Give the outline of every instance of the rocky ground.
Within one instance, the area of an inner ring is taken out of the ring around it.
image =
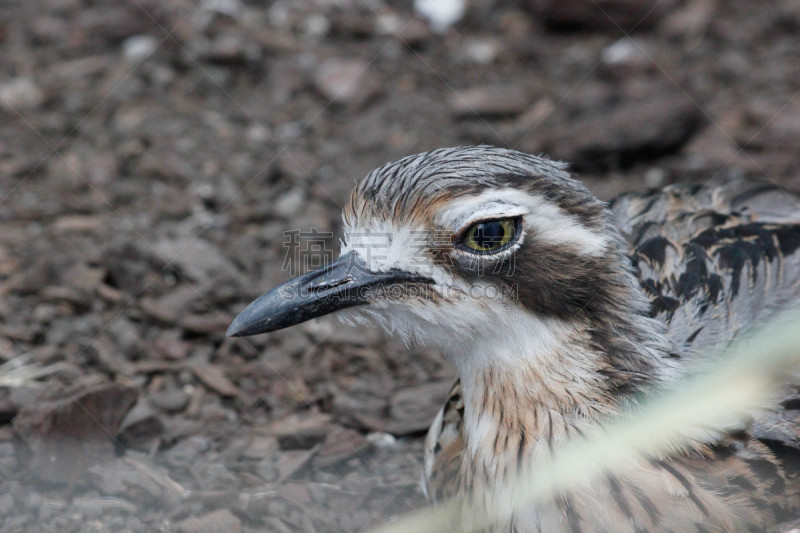
[[[453,371],[437,353],[411,350],[384,341],[376,331],[346,329],[327,318],[268,336],[231,340],[223,336],[229,321],[251,298],[290,275],[284,270],[286,230],[340,231],[340,210],[355,180],[385,160],[440,146],[484,142],[549,154],[569,162],[604,199],[621,190],[739,172],[800,189],[800,76],[800,2],[732,0],[472,0],[463,18],[446,32],[415,16],[410,1],[380,0],[170,0],[13,0],[0,3],[0,530],[7,532],[296,532],[358,531],[425,505],[418,486],[422,435],[452,380]],[[338,241],[329,235],[325,245],[336,251]]]

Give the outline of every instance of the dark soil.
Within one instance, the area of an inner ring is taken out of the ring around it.
[[[359,531],[425,505],[418,484],[424,431],[452,381],[453,369],[435,352],[409,350],[383,340],[377,331],[345,328],[329,317],[277,333],[245,339],[225,339],[225,327],[246,302],[285,278],[286,230],[332,231],[325,244],[337,251],[340,211],[355,181],[384,161],[436,147],[487,142],[568,160],[599,196],[678,181],[704,181],[720,173],[741,173],[800,189],[800,37],[800,2],[735,0],[569,0],[472,0],[464,18],[446,33],[434,33],[405,0],[256,1],[228,0],[10,0],[0,6],[0,532],[296,532]]]

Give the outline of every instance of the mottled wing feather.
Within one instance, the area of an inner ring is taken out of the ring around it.
[[[441,501],[451,494],[456,493],[457,473],[463,450],[463,427],[464,405],[462,397],[460,380],[457,380],[449,392],[446,402],[437,415],[428,432],[425,443],[424,456],[423,486],[427,498],[433,502]]]
[[[767,320],[778,310],[800,300],[800,195],[760,181],[740,178],[714,180],[706,185],[674,185],[661,190],[621,195],[610,203],[617,223],[630,246],[630,253],[644,287],[653,301],[653,314],[668,324],[668,333],[680,355],[689,356],[725,347],[739,331]]]
[[[715,180],[705,185],[675,185],[662,190],[622,195],[611,202],[611,206],[620,228],[630,245],[630,253],[643,285],[653,302],[651,313],[665,322],[676,352],[687,361],[697,360],[727,346],[741,332],[767,321],[778,312],[800,303],[800,195],[760,181],[740,178]],[[798,398],[799,383],[781,391],[783,401],[778,410],[765,413],[751,427],[750,434],[769,443],[776,453],[795,453],[800,444],[800,402]],[[785,445],[791,450],[780,450]]]

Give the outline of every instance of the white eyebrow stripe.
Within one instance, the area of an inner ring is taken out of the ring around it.
[[[532,239],[538,240],[555,244],[564,244],[571,245],[580,255],[595,256],[602,254],[607,248],[609,243],[607,236],[596,233],[584,227],[580,223],[557,207],[551,204],[546,204],[523,217],[525,223],[532,231]]]
[[[579,255],[595,256],[604,252],[609,244],[608,237],[586,228],[575,218],[544,198],[514,189],[507,188],[499,190],[489,190],[468,198],[462,197],[444,207],[435,217],[437,223],[454,231],[460,231],[469,225],[482,219],[518,216],[522,216],[525,225],[532,233],[532,238],[541,241],[561,245],[570,245]]]
[[[527,211],[524,207],[518,206],[513,206],[503,203],[490,204],[483,209],[469,213],[469,216],[463,220],[455,220],[452,228],[457,234],[474,224],[481,221],[515,217],[526,215]]]

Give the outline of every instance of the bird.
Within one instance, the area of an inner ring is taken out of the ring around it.
[[[749,329],[800,303],[800,195],[758,180],[736,175],[715,176],[705,184],[674,185],[621,195],[607,203],[597,199],[563,163],[505,148],[483,145],[436,149],[390,162],[370,172],[354,189],[343,211],[342,254],[326,266],[293,279],[260,296],[233,320],[227,335],[244,336],[274,331],[334,312],[355,325],[376,324],[407,343],[439,348],[454,365],[458,378],[425,438],[423,489],[434,505],[454,497],[467,497],[491,513],[502,488],[522,475],[536,475],[536,461],[557,452],[561,444],[600,425],[701,364],[709,352],[727,347]],[[665,456],[636,456],[625,475],[606,474],[589,488],[563,493],[492,525],[487,531],[500,533],[569,532],[722,532],[759,531],[794,516],[800,506],[800,383],[786,385],[779,403],[727,433],[710,436]]]

